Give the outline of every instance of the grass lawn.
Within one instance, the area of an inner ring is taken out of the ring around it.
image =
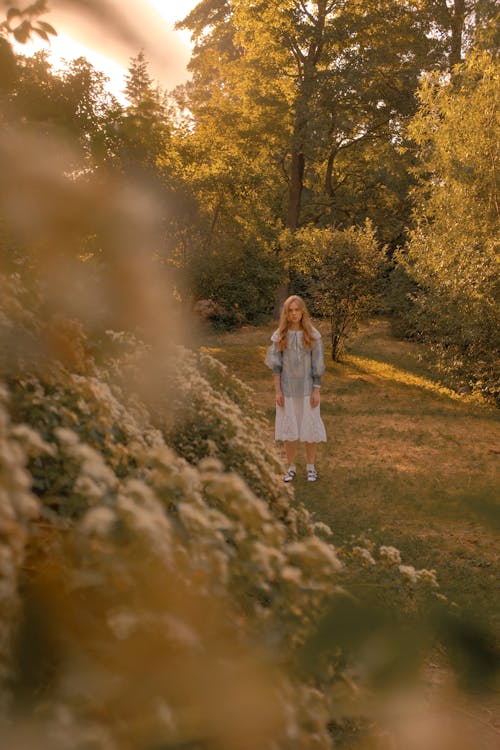
[[[459,396],[437,383],[420,359],[418,345],[393,338],[388,321],[377,319],[367,322],[350,341],[341,363],[332,362],[326,350],[327,371],[323,381],[321,407],[329,442],[319,448],[318,463],[320,482],[309,485],[304,478],[304,456],[299,452],[295,492],[317,519],[330,525],[334,533],[333,543],[340,546],[352,539],[367,536],[375,542],[399,547],[405,561],[417,567],[436,568],[442,591],[466,610],[480,614],[491,627],[499,627],[500,615],[498,535],[500,482],[500,414],[495,408],[478,403],[473,397]],[[273,440],[274,394],[270,372],[262,363],[273,325],[222,333],[206,332],[199,338],[205,347],[255,390],[259,404],[269,418],[269,441]],[[319,324],[326,345],[328,341],[328,328]]]

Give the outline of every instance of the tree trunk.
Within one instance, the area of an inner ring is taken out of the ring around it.
[[[294,134],[292,143],[289,186],[288,191],[288,200],[285,226],[293,232],[297,229],[299,223],[303,185],[305,163],[305,159],[301,145],[303,142],[306,123],[300,116],[297,116],[294,128]],[[278,320],[283,303],[290,293],[290,282],[287,278],[277,289],[275,295],[275,301],[273,319]]]
[[[324,189],[325,194],[329,197],[333,197],[333,188],[332,181],[333,169],[336,152],[332,150],[329,154],[328,159],[325,176]]]
[[[451,29],[452,35],[451,40],[450,59],[450,68],[462,62],[462,51],[463,33],[465,21],[465,0],[454,0],[451,18]]]
[[[331,350],[331,359],[334,361],[338,361],[338,357],[340,352],[341,340],[341,336],[336,326],[335,316],[331,315],[330,318],[330,328]]]
[[[286,299],[290,294],[290,285],[288,281],[286,281],[278,287],[275,293],[274,300],[273,320],[278,321],[280,317],[281,311],[283,304]]]
[[[310,127],[311,114],[310,110],[318,64],[322,53],[327,12],[327,0],[318,0],[317,7],[317,16],[314,20],[308,11],[309,19],[314,21],[307,53],[302,52],[298,44],[293,46],[293,53],[297,61],[300,84],[298,95],[295,104],[295,117],[291,142],[291,150],[290,175],[288,191],[288,200],[286,216],[286,227],[294,232],[299,226],[305,167],[305,150]],[[285,282],[277,291],[275,299],[275,316],[286,298],[290,292],[289,283]]]
[[[305,161],[304,154],[297,148],[293,148],[292,153],[290,171],[290,176],[288,196],[288,205],[286,223],[287,228],[293,231],[297,228],[299,221],[303,183]]]

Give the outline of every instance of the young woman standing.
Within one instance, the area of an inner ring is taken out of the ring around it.
[[[284,441],[288,465],[288,469],[283,478],[286,483],[292,481],[296,475],[295,460],[298,442],[305,443],[308,481],[316,481],[318,477],[315,465],[316,446],[318,442],[326,441],[326,432],[320,413],[320,395],[321,379],[325,370],[323,348],[320,334],[313,326],[305,304],[301,297],[293,295],[284,301],[278,328],[271,337],[271,345],[266,354],[265,363],[272,370],[276,394],[276,407],[275,440]]]

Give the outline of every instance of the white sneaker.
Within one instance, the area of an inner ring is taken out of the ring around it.
[[[296,470],[292,468],[290,468],[284,476],[283,479],[284,482],[289,482],[293,481],[296,475]]]
[[[313,482],[317,481],[318,477],[318,475],[316,469],[308,469],[307,472],[307,481],[312,482]]]

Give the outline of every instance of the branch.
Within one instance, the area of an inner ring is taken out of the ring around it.
[[[308,10],[306,4],[303,0],[299,0],[299,4],[302,9],[304,13],[309,19],[313,24],[316,20],[316,19]]]
[[[297,63],[299,70],[299,74],[302,75],[304,63],[306,59],[299,46],[297,43],[288,33],[284,32],[283,35]]]
[[[337,146],[337,151],[345,149],[357,144],[364,139],[376,132],[380,128],[390,122],[391,118],[388,117],[369,128],[361,135],[349,141],[345,142],[340,142]]]

